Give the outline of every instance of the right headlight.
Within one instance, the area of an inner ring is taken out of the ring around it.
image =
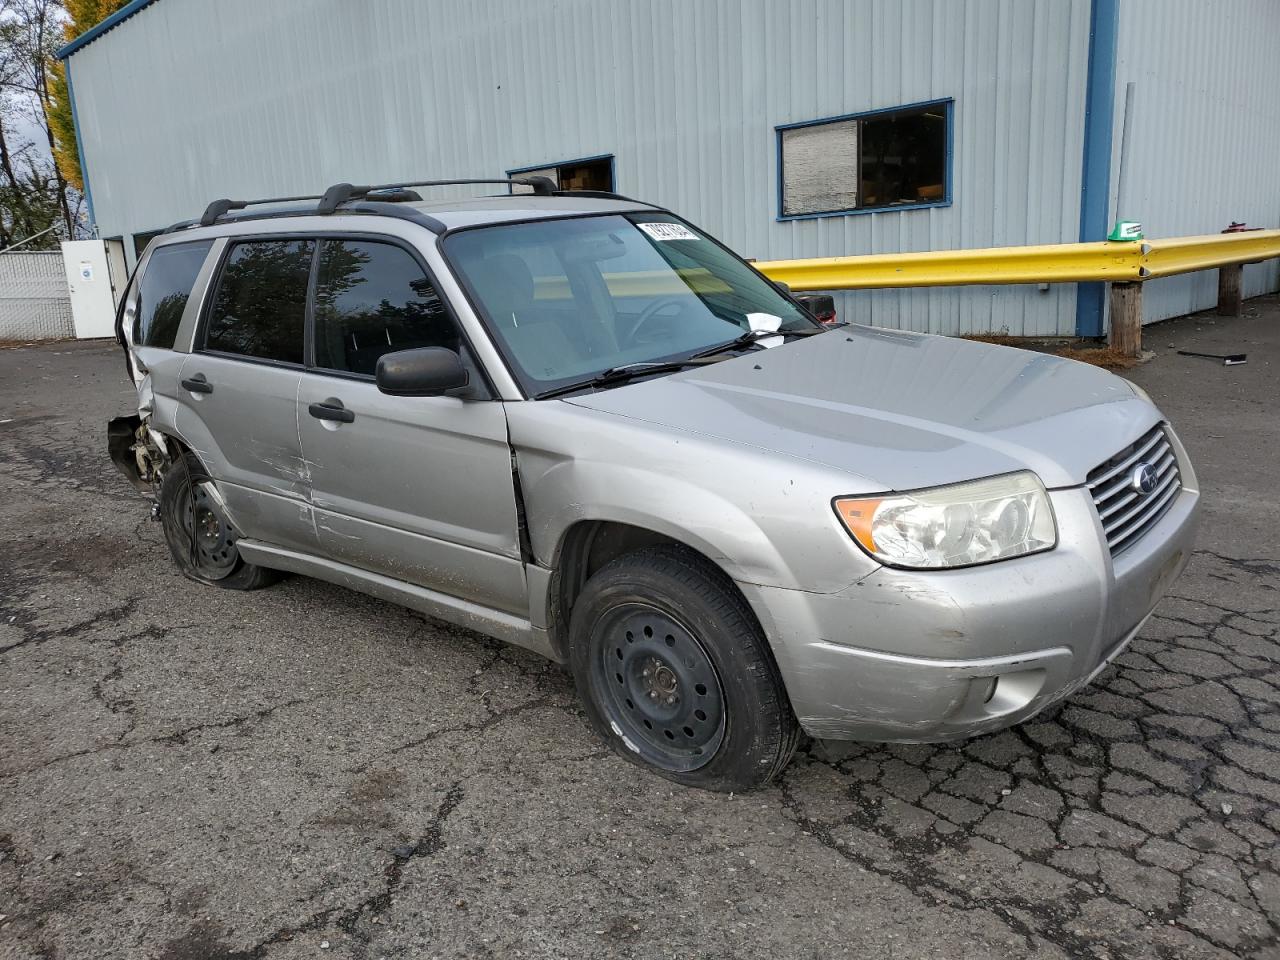
[[[928,569],[963,567],[1050,550],[1056,545],[1056,525],[1048,496],[1038,477],[1032,472],[1020,472],[982,480],[917,491],[873,497],[842,497],[832,501],[838,517],[856,542],[875,559],[892,566]]]

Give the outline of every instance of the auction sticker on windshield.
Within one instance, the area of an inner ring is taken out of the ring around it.
[[[635,225],[652,238],[659,241],[686,240],[699,240],[698,236],[681,224],[665,222],[640,222]]]

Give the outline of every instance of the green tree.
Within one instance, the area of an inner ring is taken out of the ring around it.
[[[54,146],[47,108],[49,97],[49,65],[53,51],[60,45],[65,12],[61,0],[0,0],[0,242],[5,246],[34,237],[33,246],[55,248],[59,240],[75,237],[79,223],[79,195],[65,182],[52,157]]]
[[[54,160],[61,177],[82,193],[84,188],[70,98],[67,86],[65,64],[50,57],[48,61],[47,84],[44,100]],[[75,39],[126,5],[130,0],[64,0],[66,19],[63,25],[63,32],[66,42]]]

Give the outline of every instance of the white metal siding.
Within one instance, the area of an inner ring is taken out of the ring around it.
[[[1111,207],[1119,217],[1142,221],[1147,237],[1161,237],[1217,233],[1234,220],[1265,228],[1280,227],[1280,176],[1277,172],[1280,144],[1280,4],[1273,0],[1122,0],[1117,62],[1115,134],[1113,141],[1113,198],[1117,190],[1126,82],[1135,82],[1126,195]],[[1144,319],[1150,322],[1204,309],[1217,303],[1216,270],[1149,282],[1144,287]],[[1280,289],[1280,263],[1274,260],[1244,268],[1245,297]]]
[[[369,0],[159,0],[70,58],[96,215],[102,233],[128,235],[196,215],[210,199],[315,192],[336,181],[379,182],[435,176],[500,176],[506,169],[600,154],[615,154],[618,191],[669,206],[719,236],[744,255],[765,259],[1071,241],[1077,240],[1089,0],[548,0]],[[953,206],[778,223],[774,125],[954,97]],[[846,318],[947,333],[996,330],[1041,335],[1074,333],[1075,290],[1066,286],[868,292],[843,298]]]

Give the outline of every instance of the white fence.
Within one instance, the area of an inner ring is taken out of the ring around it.
[[[74,330],[69,292],[61,252],[13,252],[0,255],[0,340],[42,340],[74,337]]]

